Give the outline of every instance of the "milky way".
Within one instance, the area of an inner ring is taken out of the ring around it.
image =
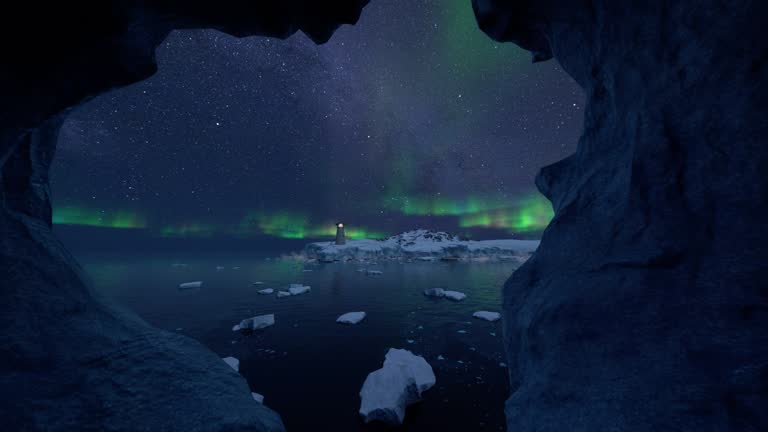
[[[75,111],[65,123],[53,172],[55,223],[142,229],[164,236],[246,236],[254,234],[304,238],[331,234],[330,224],[343,219],[356,236],[377,236],[426,225],[481,237],[489,227],[513,233],[542,229],[552,212],[536,193],[532,180],[539,169],[572,153],[581,127],[583,94],[555,62],[532,65],[529,54],[512,45],[493,42],[478,30],[468,1],[372,0],[356,26],[343,27],[326,45],[316,46],[300,33],[285,41],[256,37],[238,39],[212,30],[176,31],[157,49],[159,72],[148,80],[95,98]]]

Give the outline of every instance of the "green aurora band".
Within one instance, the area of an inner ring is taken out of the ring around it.
[[[145,218],[141,215],[135,212],[127,211],[114,211],[98,210],[84,207],[72,206],[56,207],[53,210],[52,220],[54,224],[65,225],[74,225],[98,227],[122,229],[139,229],[146,228],[147,224]]]
[[[477,227],[502,229],[511,233],[541,231],[548,225],[554,216],[554,212],[549,201],[541,195],[536,194],[524,198],[518,201],[514,207],[503,208],[466,214],[460,217],[459,224],[461,228],[473,228]]]
[[[288,239],[331,238],[337,233],[335,223],[330,221],[323,223],[312,222],[307,215],[296,211],[254,212],[245,218],[236,226],[217,225],[193,222],[155,227],[149,226],[144,216],[136,212],[124,211],[107,211],[75,206],[55,207],[53,214],[53,223],[61,225],[75,225],[122,229],[151,229],[156,235],[169,238],[206,238],[218,235],[248,238],[259,234]],[[530,194],[518,199],[476,196],[463,199],[454,199],[442,197],[409,197],[385,200],[384,207],[390,211],[408,216],[458,217],[459,228],[491,228],[504,230],[510,233],[533,232],[544,230],[554,215],[551,205],[541,194]],[[345,234],[349,239],[386,238],[389,234],[353,224],[345,227]]]
[[[336,233],[336,226],[334,222],[319,224],[310,223],[309,218],[305,215],[300,213],[287,211],[282,211],[271,213],[257,213],[247,217],[238,230],[241,235],[260,233],[276,237],[294,239],[333,237]],[[345,229],[345,236],[352,239],[371,238],[383,238],[388,236],[381,232],[370,230],[364,227],[349,227]]]

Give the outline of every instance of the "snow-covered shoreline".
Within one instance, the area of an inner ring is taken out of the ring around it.
[[[468,261],[503,260],[524,261],[535,251],[539,244],[539,240],[522,240],[510,239],[477,241],[463,240],[444,232],[435,232],[421,229],[400,234],[383,240],[362,239],[358,240],[349,240],[343,245],[337,245],[333,242],[319,242],[306,245],[302,255],[305,259],[323,262],[350,261],[380,261],[387,260],[420,261],[457,260]]]

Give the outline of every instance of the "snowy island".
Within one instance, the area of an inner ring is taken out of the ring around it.
[[[319,242],[306,245],[303,254],[305,259],[327,263],[341,261],[375,261],[390,260],[413,261],[469,261],[502,260],[524,261],[535,251],[539,244],[538,240],[522,240],[510,239],[475,241],[462,239],[444,232],[437,232],[421,229],[404,233],[381,240],[362,239],[358,240],[348,240],[344,245],[333,242]]]

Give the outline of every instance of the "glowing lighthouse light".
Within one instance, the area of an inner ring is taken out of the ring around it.
[[[335,244],[340,245],[344,245],[346,242],[345,234],[344,229],[344,225],[341,221],[336,224],[337,229],[336,231],[336,235]]]

